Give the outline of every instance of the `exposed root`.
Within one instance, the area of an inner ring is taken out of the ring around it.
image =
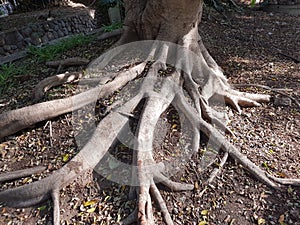
[[[161,195],[155,184],[151,184],[150,189],[152,195],[155,200],[156,203],[158,204],[163,216],[164,220],[167,225],[172,225],[174,224],[172,220],[169,212],[167,208],[166,204]]]
[[[194,185],[190,184],[181,183],[177,182],[175,182],[166,177],[161,173],[155,173],[154,176],[154,181],[162,184],[168,188],[172,191],[178,192],[181,191],[185,191],[192,190],[194,189]]]
[[[137,139],[134,143],[133,164],[138,168],[132,172],[132,180],[137,182],[137,187],[131,189],[130,196],[137,195],[137,209],[119,224],[129,224],[136,221],[142,225],[155,225],[155,220],[153,215],[152,202],[152,197],[161,210],[163,218],[167,225],[174,225],[166,205],[155,183],[160,183],[173,191],[179,191],[194,190],[194,185],[175,182],[164,175],[164,170],[162,163],[156,164],[153,155],[153,144],[155,127],[161,115],[172,103],[178,111],[191,125],[193,135],[192,146],[193,153],[199,149],[200,139],[200,132],[204,133],[214,145],[225,152],[218,168],[214,169],[207,181],[208,184],[212,182],[225,164],[229,156],[241,163],[255,177],[271,187],[278,189],[285,185],[291,185],[300,186],[300,180],[281,179],[268,175],[233,146],[219,130],[225,131],[232,134],[219,114],[210,107],[211,101],[216,100],[232,105],[237,111],[241,112],[240,106],[259,106],[261,102],[269,101],[270,95],[250,94],[233,90],[229,85],[221,70],[200,41],[194,52],[199,53],[201,57],[197,65],[188,65],[185,55],[178,55],[177,64],[184,72],[177,68],[172,74],[162,79],[158,77],[158,72],[162,69],[166,69],[169,50],[169,46],[165,45],[159,46],[156,42],[150,50],[150,55],[146,61],[135,66],[126,71],[107,77],[107,81],[102,82],[97,86],[87,91],[68,98],[41,103],[4,113],[0,115],[0,138],[4,137],[40,121],[52,118],[59,115],[79,109],[88,104],[93,103],[99,98],[104,97],[123,87],[128,82],[136,78],[145,68],[147,61],[154,56],[159,58],[149,68],[138,93],[119,108],[116,107],[100,121],[91,138],[78,154],[65,165],[46,178],[30,184],[0,192],[0,201],[8,206],[19,207],[31,206],[52,197],[54,208],[53,213],[54,225],[59,225],[60,221],[59,196],[59,190],[73,181],[81,174],[94,168],[104,156],[116,139],[118,135],[132,116],[132,112],[142,100],[146,98],[139,121],[136,134]],[[64,74],[44,81],[38,85],[39,93],[57,84],[80,78]],[[189,50],[191,41],[198,36],[187,36],[183,44]],[[183,83],[192,101],[192,105],[188,102],[183,91]],[[109,62],[116,56],[110,55],[104,61]],[[13,173],[9,176],[13,179],[19,176]]]
[[[233,86],[238,87],[256,87],[271,91],[287,97],[291,99],[296,104],[298,108],[299,111],[300,109],[300,104],[298,100],[290,95],[283,92],[284,91],[294,91],[291,89],[273,88],[270,87],[265,85],[253,84],[236,84]]]
[[[270,176],[270,178],[278,183],[282,184],[283,185],[299,186],[300,186],[300,179],[293,179],[283,178],[279,178],[272,176],[271,177],[268,173],[267,175],[269,178]]]
[[[96,129],[90,140],[83,148],[73,159],[60,169],[56,171],[51,175],[39,181],[19,187],[0,192],[0,202],[1,202],[8,206],[17,207],[25,207],[37,204],[44,201],[52,196],[54,203],[54,211],[55,225],[59,224],[59,202],[58,191],[62,188],[70,183],[81,174],[90,169],[94,168],[104,155],[114,141],[118,134],[118,133],[128,121],[128,117],[124,117],[117,112],[112,112],[103,119]],[[139,94],[123,105],[120,109],[125,112],[130,112],[135,108],[142,98],[143,94]],[[112,127],[116,129],[114,132],[106,127]],[[98,137],[105,137],[103,139]]]
[[[52,199],[53,203],[53,225],[60,225],[60,214],[59,197],[59,191],[61,190],[57,189],[54,189],[51,194]]]
[[[46,65],[51,67],[66,66],[70,66],[87,65],[89,62],[89,60],[84,58],[78,57],[71,57],[73,58],[61,59],[63,60],[50,61],[46,62]]]
[[[81,72],[67,72],[65,73],[53,76],[46,78],[37,84],[33,92],[33,100],[36,101],[37,101],[43,98],[45,92],[46,92],[53,87],[61,85],[65,83],[70,83],[77,80],[81,79],[83,77],[83,73]]]
[[[137,216],[138,212],[136,208],[132,213],[123,220],[118,223],[118,225],[129,225],[135,223],[133,222],[137,222]]]
[[[176,99],[175,104],[178,108],[187,118],[191,123],[196,125],[198,129],[205,133],[210,139],[214,143],[219,146],[232,157],[236,160],[240,162],[244,167],[258,179],[270,186],[277,189],[281,186],[275,183],[266,176],[264,171],[257,166],[241,153],[230,143],[226,139],[219,131],[210,124],[204,121],[203,119],[196,116],[197,114],[194,108],[189,105],[186,101],[182,93],[178,93]]]
[[[255,107],[260,106],[260,103],[267,102],[271,101],[270,100],[270,96],[269,95],[259,94],[251,94],[234,90],[228,85],[228,83],[219,78],[219,76],[212,71],[213,74],[211,75],[202,90],[205,99],[212,101],[224,102],[225,100],[225,103],[230,105],[236,110],[240,113],[242,112],[240,106],[245,107]]]
[[[72,57],[74,58],[70,58],[54,61],[50,61],[46,62],[46,65],[50,67],[58,67],[56,72],[59,73],[63,67],[70,66],[76,66],[87,65],[89,62],[89,60],[84,58],[78,57]]]
[[[43,172],[46,168],[42,166],[38,166],[36,167],[20,170],[9,172],[4,173],[0,174],[0,182],[3,182],[12,180],[28,176],[32,176],[30,175],[35,174]]]
[[[227,160],[229,155],[228,152],[225,152],[224,156],[222,158],[218,168],[215,168],[212,172],[210,176],[206,182],[208,184],[212,183],[213,181],[220,172],[224,166]]]
[[[128,82],[137,77],[144,69],[146,63],[141,63],[125,72],[121,72],[112,82],[93,88],[87,91],[68,98],[49,101],[6,112],[2,113],[0,116],[0,139],[41,121],[50,119],[55,117],[81,108],[84,106],[94,102],[99,98],[107,96],[122,87]],[[76,105],[72,104],[76,102]]]
[[[121,28],[119,29],[117,29],[110,32],[106,32],[102,34],[98,37],[97,36],[97,40],[102,40],[117,36],[122,34],[123,33],[123,29]]]

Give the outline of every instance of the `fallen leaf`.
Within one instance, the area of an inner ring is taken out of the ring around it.
[[[69,154],[65,154],[62,159],[63,162],[67,162],[69,159]]]
[[[266,223],[265,219],[261,218],[259,218],[258,221],[258,225],[264,225]]]
[[[202,216],[206,216],[207,215],[209,211],[207,210],[202,210],[201,213]]]
[[[96,204],[98,201],[96,200],[89,200],[91,201],[87,201],[83,203],[84,208],[85,207]]]
[[[92,213],[97,209],[94,207],[89,209],[88,208],[87,212]]]
[[[209,224],[205,221],[201,221],[201,223],[200,221],[198,225],[207,225]]]

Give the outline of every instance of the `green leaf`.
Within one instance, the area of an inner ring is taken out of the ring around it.
[[[48,206],[44,205],[40,207],[38,207],[39,212],[40,211],[42,211],[46,209],[47,207]]]

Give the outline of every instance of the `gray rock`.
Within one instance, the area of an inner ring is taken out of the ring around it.
[[[46,32],[49,31],[50,27],[49,24],[45,23],[43,26],[43,28]]]
[[[4,37],[0,36],[0,46],[1,46],[5,45],[5,41]]]
[[[57,31],[59,32],[57,32],[59,37],[61,37],[65,36],[64,32],[60,30]]]
[[[25,45],[24,41],[19,42],[17,43],[17,47],[18,49],[22,49],[26,46]]]
[[[69,34],[69,32],[65,27],[62,32],[64,33],[64,37],[65,36]]]
[[[11,46],[11,50],[16,50],[18,48],[17,45],[11,45],[10,48]]]
[[[7,52],[11,50],[11,49],[10,45],[4,45],[3,48],[5,52]]]
[[[43,43],[47,43],[49,41],[47,35],[46,35],[42,37],[42,41]]]
[[[31,38],[27,37],[29,38],[25,38],[24,41],[25,46],[26,45],[30,45],[31,43]]]
[[[51,23],[50,21],[49,26],[51,29],[55,29],[55,25],[52,21]]]
[[[19,42],[24,40],[24,38],[22,34],[18,31],[17,30],[15,34],[16,38],[16,41]]]
[[[51,40],[55,39],[53,33],[49,32],[47,34],[48,39]]]
[[[41,44],[42,41],[40,37],[37,33],[32,33],[31,38],[31,42],[33,45],[37,45]]]
[[[286,97],[275,97],[274,100],[274,106],[291,106],[292,102],[290,98]]]
[[[21,33],[22,33],[24,37],[29,37],[32,32],[32,29],[29,27],[27,27],[23,29],[22,28]]]
[[[32,31],[36,32],[40,29],[39,28],[37,24],[35,24],[31,25],[31,27]]]
[[[57,32],[55,31],[51,32],[53,33],[54,39],[57,39],[59,36]]]
[[[16,43],[17,42],[16,35],[16,31],[10,31],[12,32],[7,32],[5,36],[5,41],[6,45],[11,45]]]
[[[5,49],[4,51],[3,47],[0,47],[0,55],[5,55]]]

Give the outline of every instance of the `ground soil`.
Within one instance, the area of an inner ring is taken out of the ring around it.
[[[300,88],[299,51],[300,47],[299,34],[299,17],[264,12],[255,10],[246,9],[241,12],[227,12],[227,19],[212,10],[211,12],[205,11],[200,32],[206,46],[218,63],[223,69],[231,84],[260,84],[275,88],[288,89],[281,91],[296,99],[300,98]],[[255,224],[283,224],[300,225],[300,189],[289,187],[282,191],[273,190],[254,178],[236,162],[229,160],[222,172],[203,194],[203,184],[211,169],[200,171],[201,153],[191,157],[185,168],[174,176],[173,180],[195,184],[196,191],[175,193],[163,189],[162,193],[175,224],[199,225],[210,224],[250,225]],[[299,110],[294,102],[286,106],[281,106],[275,102],[282,101],[282,95],[270,91],[248,86],[245,91],[272,94],[271,102],[256,108],[244,108],[241,116],[229,108],[225,108],[229,118],[229,125],[237,137],[227,138],[254,162],[272,174],[281,177],[300,178],[300,146],[299,142],[300,120]],[[76,132],[72,125],[72,115],[68,114],[49,121],[45,121],[9,137],[0,144],[0,173],[43,164],[48,168],[46,172],[0,185],[1,190],[38,180],[66,163],[78,150],[74,136]],[[113,224],[130,213],[134,207],[136,201],[127,199],[129,188],[109,181],[95,173],[87,173],[61,191],[61,214],[62,224]],[[15,84],[2,95],[0,100],[1,112],[31,104],[31,93],[35,84],[44,78],[56,73],[55,69],[47,68],[43,62],[33,62],[30,57],[19,61],[17,64],[30,64],[35,65],[30,72],[14,80]],[[0,206],[0,224],[50,224],[52,209],[50,201],[36,207],[21,209],[14,209]],[[164,141],[163,145],[156,145],[156,160],[171,156],[176,151],[172,144],[176,139],[176,114],[172,108],[165,113],[166,123],[158,127],[158,132],[170,134]],[[97,57],[117,39],[112,39],[91,44],[63,53],[60,58],[79,56],[93,59]],[[64,85],[48,92],[43,101],[70,95],[75,93],[76,85]],[[121,145],[112,151],[125,161],[128,154]],[[159,211],[155,209],[156,224],[162,224]],[[74,67],[67,70],[81,70]],[[53,129],[50,136],[50,124]]]

